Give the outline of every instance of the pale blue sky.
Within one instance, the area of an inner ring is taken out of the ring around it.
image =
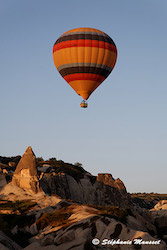
[[[114,178],[120,178],[125,184],[129,192],[156,192],[167,193],[166,177],[167,173],[167,81],[166,73],[167,43],[167,0],[145,0],[137,1],[131,0],[87,0],[83,1],[75,0],[68,1],[44,0],[31,0],[27,1],[17,0],[1,0],[0,13],[0,84],[1,88],[0,107],[0,155],[7,156],[22,155],[28,146],[32,146],[36,156],[41,156],[45,159],[52,157],[72,163],[80,161],[85,169],[93,174],[103,172],[111,173]],[[81,98],[73,91],[59,74],[54,65],[52,57],[52,46],[59,36],[66,31],[78,27],[91,27],[99,29],[111,36],[118,48],[118,59],[114,70],[104,83],[93,93],[88,101],[89,107],[86,111],[80,108]]]

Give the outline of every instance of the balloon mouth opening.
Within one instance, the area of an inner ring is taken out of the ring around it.
[[[88,93],[86,91],[80,91],[80,92],[79,91],[77,92],[78,95],[81,96],[84,100],[87,100],[89,97],[90,96],[90,93]],[[79,93],[78,92],[79,92]]]
[[[88,106],[88,102],[87,104],[86,100],[83,100],[80,105],[81,108],[87,108]]]

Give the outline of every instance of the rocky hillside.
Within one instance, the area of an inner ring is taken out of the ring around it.
[[[144,207],[134,200],[127,192],[123,182],[119,179],[114,179],[111,174],[101,173],[97,176],[93,176],[82,168],[81,164],[71,164],[56,160],[56,158],[52,158],[46,161],[41,158],[37,158],[29,146],[22,157],[0,157],[0,249],[48,250],[65,250],[72,249],[76,250],[103,249],[166,249],[166,223],[161,227],[162,214],[156,211],[166,209],[165,202],[160,206],[150,211],[148,208]]]
[[[82,168],[79,164],[73,165],[62,161],[58,161],[54,158],[47,161],[41,161],[40,159],[36,159],[35,155],[31,148],[32,147],[28,147],[24,154],[21,158],[15,169],[11,166],[3,164],[3,170],[1,175],[1,179],[11,180],[17,186],[27,190],[30,190],[35,193],[41,189],[48,195],[54,194],[58,195],[62,198],[71,200],[75,202],[94,205],[112,205],[124,207],[129,207],[131,203],[131,200],[122,181],[119,179],[114,179],[111,174],[98,174],[98,176],[93,176]],[[5,180],[2,182],[5,183]]]
[[[143,208],[150,209],[154,208],[154,207],[159,201],[163,200],[167,200],[167,194],[163,194],[151,193],[147,194],[149,193],[134,193],[130,194],[130,195],[132,199],[132,202],[138,206]]]

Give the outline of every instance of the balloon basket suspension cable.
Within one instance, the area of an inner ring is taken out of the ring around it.
[[[80,105],[81,108],[87,108],[88,106],[88,102],[87,104],[86,100],[83,100]]]

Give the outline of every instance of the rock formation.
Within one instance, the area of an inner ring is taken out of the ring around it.
[[[10,158],[0,157],[0,166],[1,170],[0,179],[0,184],[3,188],[0,191],[0,229],[6,234],[0,233],[0,249],[20,250],[20,248],[26,250],[55,250],[74,249],[79,250],[92,249],[115,249],[126,250],[124,249],[162,250],[166,250],[167,234],[166,214],[167,208],[167,201],[161,201],[150,211],[146,208],[149,204],[132,201],[130,194],[127,193],[124,183],[119,179],[114,179],[110,173],[101,173],[97,176],[93,176],[82,168],[82,165],[75,165],[56,160],[55,158],[45,161],[41,158],[36,159],[35,155],[29,146],[18,163],[14,165],[11,156]],[[101,245],[104,239],[131,241],[131,245]],[[148,242],[144,245],[135,245],[135,238]],[[96,241],[91,242],[94,238],[98,239],[100,245],[92,244]],[[150,244],[149,243],[151,241],[160,243]],[[13,242],[6,235],[18,243]],[[4,181],[7,180],[8,184]]]
[[[69,199],[76,202],[94,205],[115,205],[121,207],[127,207],[131,204],[131,200],[122,181],[118,179],[116,181],[111,174],[98,174],[98,176],[93,176],[81,167],[72,165],[73,164],[67,164],[61,161],[59,162],[61,165],[60,169],[57,165],[53,167],[51,164],[45,163],[41,166],[38,166],[38,170],[37,174],[36,158],[33,152],[31,147],[28,147],[19,162],[13,175],[12,183],[21,188],[36,193],[39,191],[39,186],[46,194],[54,194],[59,196],[65,199]],[[38,173],[41,175],[38,179]]]
[[[72,200],[73,201],[87,204],[98,205],[115,205],[121,207],[127,207],[131,204],[131,200],[122,181],[120,180],[114,180],[111,174],[100,174],[96,177],[89,174],[87,172],[82,175],[81,178],[76,178],[68,173],[61,172],[55,173],[53,169],[50,173],[42,173],[40,180],[40,187],[47,193],[52,194],[56,194],[63,198]]]
[[[33,152],[31,147],[28,147],[27,149],[21,158],[17,166],[12,179],[13,184],[14,184],[19,187],[33,192],[36,193],[39,191],[39,183],[37,175],[36,160],[36,158],[34,152]]]
[[[3,250],[22,250],[22,248],[7,236],[2,232],[0,230],[0,249]]]
[[[4,173],[1,173],[0,171],[0,191],[7,183]]]
[[[160,201],[155,205],[153,209],[150,210],[153,220],[153,224],[154,222],[155,224],[156,225],[159,236],[162,237],[167,243],[167,200],[162,200]]]

